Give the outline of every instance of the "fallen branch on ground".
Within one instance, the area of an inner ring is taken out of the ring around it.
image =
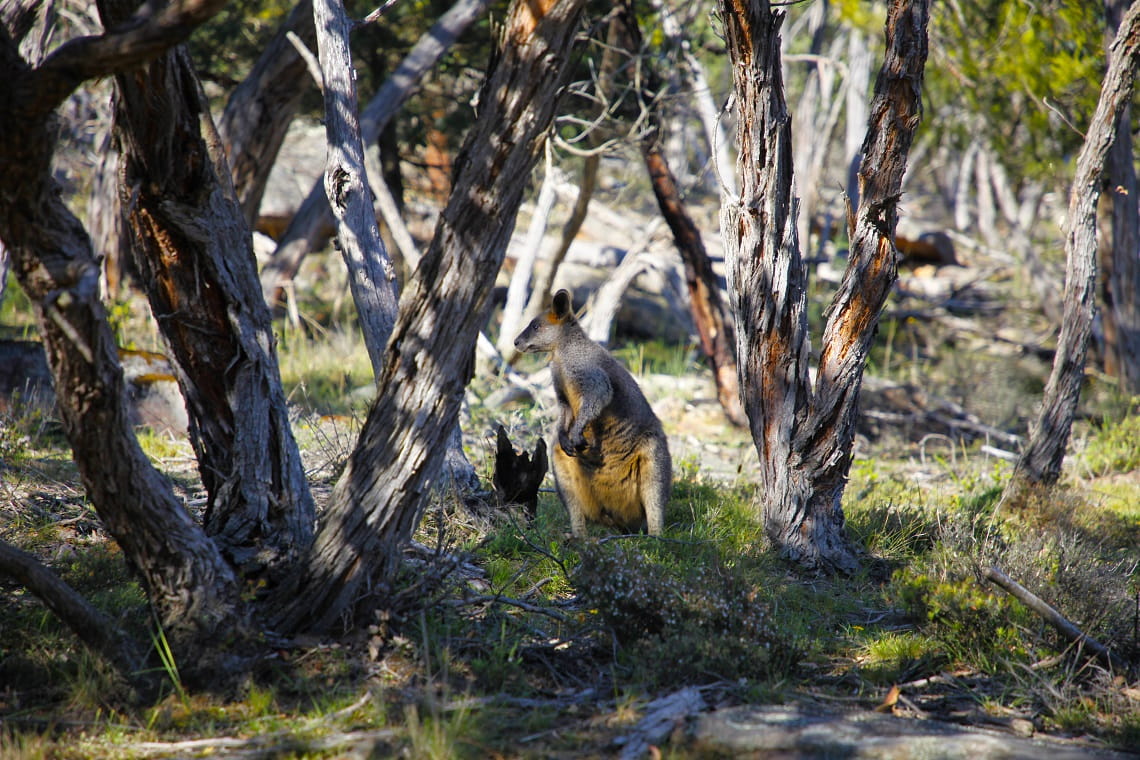
[[[1052,607],[996,567],[991,567],[985,571],[985,578],[1013,596],[1039,615],[1067,639],[1081,647],[1086,648],[1111,667],[1122,670],[1127,670],[1127,665],[1122,659],[1096,640],[1086,634]]]

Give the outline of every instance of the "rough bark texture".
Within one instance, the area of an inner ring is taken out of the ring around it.
[[[840,499],[849,466],[857,398],[865,359],[883,303],[896,276],[893,233],[905,159],[920,112],[919,97],[926,54],[927,0],[892,2],[887,14],[887,54],[877,82],[860,175],[860,206],[851,227],[851,263],[830,310],[815,393],[808,385],[807,363],[806,280],[796,229],[796,203],[793,193],[790,124],[780,73],[779,28],[784,13],[772,11],[766,1],[747,5],[726,1],[721,3],[740,114],[738,127],[740,196],[724,199],[721,217],[726,243],[730,294],[737,324],[737,343],[744,402],[760,461],[763,520],[766,533],[787,557],[809,568],[850,571],[858,565],[853,547],[846,536]]]
[[[366,145],[374,142],[412,93],[415,86],[454,42],[486,9],[490,0],[458,0],[421,38],[366,106],[360,118],[361,138]],[[282,288],[296,274],[306,254],[324,244],[333,228],[334,219],[325,190],[318,182],[312,189],[290,223],[270,261],[262,270],[262,289],[266,301],[272,305],[283,303]]]
[[[136,264],[185,398],[191,437],[209,499],[205,524],[226,555],[246,573],[289,565],[312,539],[315,510],[291,427],[277,365],[270,315],[260,293],[249,229],[238,207],[195,73],[184,50],[178,48],[116,80],[116,134],[120,149],[122,198],[132,236]],[[102,2],[99,9],[110,26],[125,16],[134,2]]]
[[[312,82],[306,71],[306,63],[287,36],[291,31],[309,48],[313,48],[316,38],[311,0],[299,0],[271,42],[259,57],[249,75],[234,89],[218,122],[218,129],[229,163],[234,190],[247,224],[252,228],[255,223],[271,170],[303,96]]]
[[[452,195],[439,220],[433,242],[402,296],[400,316],[387,349],[387,359],[377,384],[379,393],[344,473],[336,487],[308,562],[297,577],[297,584],[279,597],[283,606],[275,621],[280,630],[317,629],[333,626],[370,592],[381,592],[399,561],[400,549],[420,519],[433,480],[437,477],[465,388],[473,372],[475,340],[488,315],[490,289],[504,254],[527,178],[541,150],[542,138],[552,121],[559,94],[568,77],[568,60],[585,0],[521,0],[513,4],[506,22],[501,55],[483,88],[478,119],[468,135],[457,162]]]
[[[1101,242],[1101,277],[1103,302],[1102,319],[1104,338],[1104,362],[1106,374],[1118,379],[1122,392],[1131,395],[1140,395],[1140,203],[1131,136],[1130,107],[1126,107],[1116,126],[1116,136],[1106,161],[1104,187],[1110,195],[1111,209],[1110,233]],[[1118,30],[1124,13],[1129,4],[1123,0],[1110,0],[1106,3],[1107,19],[1110,32]]]
[[[349,42],[349,23],[341,0],[313,0],[314,21],[324,85],[324,100],[328,153],[324,178],[325,191],[333,213],[337,220],[339,247],[347,268],[350,287],[374,373],[378,378],[384,361],[384,348],[396,320],[397,308],[394,267],[380,236],[365,168],[364,150],[358,118],[358,103]]]
[[[1066,242],[1067,261],[1063,319],[1052,371],[1046,385],[1041,408],[1030,430],[1029,438],[1008,488],[1019,489],[1031,484],[1051,485],[1058,479],[1077,406],[1096,304],[1096,212],[1106,158],[1116,137],[1118,123],[1132,97],[1135,72],[1140,60],[1140,3],[1136,3],[1124,16],[1110,51],[1110,62],[1097,106],[1078,157],[1076,172],[1070,193]]]
[[[924,69],[927,56],[927,30],[930,0],[897,0],[889,6],[886,28],[886,55],[876,80],[858,176],[859,204],[853,222],[849,220],[850,253],[848,266],[830,308],[824,332],[814,397],[807,423],[796,431],[794,445],[814,485],[808,507],[809,514],[829,515],[842,522],[840,502],[849,470],[862,374],[883,306],[897,278],[897,254],[894,243],[902,185],[908,154],[921,118],[921,99]],[[789,541],[799,537],[788,533]]]
[[[89,238],[78,219],[65,207],[50,168],[55,133],[51,123],[55,107],[86,76],[106,75],[138,62],[186,36],[195,22],[183,17],[193,6],[204,20],[221,5],[217,2],[160,10],[149,20],[63,46],[33,70],[17,54],[18,37],[0,27],[0,200],[0,237],[11,255],[14,270],[26,295],[33,302],[53,377],[59,413],[89,499],[112,536],[136,568],[190,684],[233,671],[241,648],[226,646],[245,631],[237,581],[219,552],[177,500],[168,482],[153,468],[137,443],[127,418],[116,346],[99,297],[99,272]],[[172,28],[172,15],[182,19]]]

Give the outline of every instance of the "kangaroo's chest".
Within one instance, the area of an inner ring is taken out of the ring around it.
[[[582,404],[583,395],[581,388],[570,380],[568,375],[560,364],[554,364],[552,368],[554,387],[557,400],[560,406],[569,409],[572,414],[576,416]]]

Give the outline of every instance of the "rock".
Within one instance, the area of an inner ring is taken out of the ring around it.
[[[149,427],[157,432],[186,435],[188,422],[185,405],[169,362],[164,355],[148,351],[119,350],[125,381],[124,388],[132,425]],[[0,340],[0,411],[10,411],[14,404],[43,409],[54,409],[56,399],[52,385],[53,380],[42,345],[39,341]]]
[[[55,403],[52,375],[48,366],[42,344],[36,341],[18,340],[0,340],[0,412],[10,412],[14,403],[44,409],[53,408]]]
[[[1001,758],[1005,760],[1085,760],[1096,758],[1116,760],[1136,756],[1067,742],[1022,738],[1008,734],[931,720],[908,719],[872,712],[831,713],[810,711],[795,705],[765,705],[730,708],[699,715],[692,731],[696,752],[737,757],[762,757],[801,758],[829,757],[916,760],[923,758],[978,760]]]

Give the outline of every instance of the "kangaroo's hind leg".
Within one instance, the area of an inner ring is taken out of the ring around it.
[[[663,532],[665,510],[671,494],[672,481],[671,458],[664,438],[654,437],[645,442],[640,453],[642,460],[638,481],[638,487],[645,515],[649,535],[659,535]]]

